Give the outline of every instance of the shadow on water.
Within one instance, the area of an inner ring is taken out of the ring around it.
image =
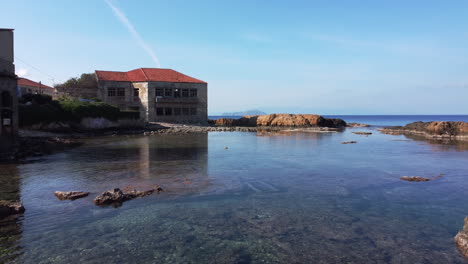
[[[0,263],[12,262],[19,257],[21,250],[20,242],[22,231],[22,223],[23,217],[18,215],[8,216],[9,217],[0,218]],[[18,169],[15,165],[0,165],[0,200],[20,200],[20,189],[21,181]]]

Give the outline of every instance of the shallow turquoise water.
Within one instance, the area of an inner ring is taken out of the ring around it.
[[[465,263],[452,242],[468,211],[468,144],[446,144],[383,134],[371,129],[350,129],[341,133],[243,133],[231,132],[187,135],[160,135],[145,137],[110,137],[87,140],[85,146],[17,166],[0,165],[0,199],[21,198],[27,210],[23,217],[0,220],[0,262],[27,263]],[[149,189],[157,183],[167,192],[130,201],[117,208],[95,206],[91,200],[99,193],[116,187],[125,188]],[[93,192],[89,197],[74,201],[58,201],[53,194],[57,190],[79,190]],[[434,177],[444,173],[442,178],[428,182],[412,183],[399,180],[401,176]],[[354,135],[351,131],[373,131],[370,137]],[[355,139],[357,144],[340,144]]]

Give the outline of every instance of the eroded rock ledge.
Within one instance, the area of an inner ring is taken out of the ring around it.
[[[346,122],[341,119],[335,119],[325,118],[319,115],[307,114],[268,114],[270,115],[249,116],[245,116],[239,119],[233,119],[223,118],[216,120],[215,125],[218,126],[226,126],[230,127],[234,126],[247,127],[319,127],[342,128],[347,126]]]
[[[397,126],[380,129],[381,132],[388,134],[400,135],[401,134],[415,134],[422,135],[429,138],[452,139],[460,140],[464,140],[468,141],[468,122],[442,121],[434,121],[432,122],[415,122],[408,124],[404,126]]]

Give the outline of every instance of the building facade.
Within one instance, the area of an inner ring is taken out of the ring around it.
[[[17,82],[18,89],[18,96],[20,97],[26,94],[41,94],[48,95],[53,97],[57,92],[55,88],[45,85],[40,82],[35,82],[31,80],[24,78],[19,78]]]
[[[15,137],[16,137],[18,128],[18,108],[17,85],[17,78],[15,74],[14,60],[13,35],[13,29],[0,29],[0,154],[8,150],[13,145]]]
[[[116,106],[125,111],[139,111],[141,119],[150,122],[163,122],[186,123],[206,124],[208,120],[207,105],[208,107],[207,83],[170,69],[150,68],[142,68],[126,72],[96,71],[96,76],[98,80],[98,97],[105,102]]]

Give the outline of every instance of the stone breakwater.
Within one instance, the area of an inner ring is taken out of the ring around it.
[[[415,134],[424,136],[428,138],[443,139],[447,139],[464,140],[468,141],[468,122],[442,121],[435,121],[433,122],[415,122],[408,124],[404,126],[399,126],[391,127],[380,129],[381,132],[388,134],[394,134],[398,135],[403,134]]]
[[[147,131],[142,134],[146,135],[169,134],[185,134],[196,133],[219,132],[276,132],[285,131],[292,132],[296,131],[301,132],[335,132],[341,130],[336,128],[320,127],[299,128],[283,127],[246,127],[234,126],[217,127],[195,126],[176,126],[168,128],[155,130],[151,131]]]
[[[229,127],[233,126],[246,127],[320,127],[339,128],[343,128],[347,125],[345,121],[340,119],[335,119],[325,118],[319,115],[307,114],[268,114],[270,115],[249,116],[245,116],[239,119],[235,119],[221,118],[215,121],[213,125],[220,126],[225,126]]]

